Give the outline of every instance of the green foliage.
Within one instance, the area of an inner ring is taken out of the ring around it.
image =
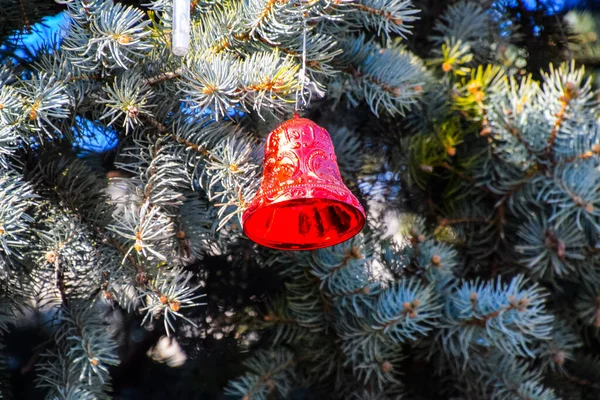
[[[44,354],[38,368],[40,369],[39,380],[40,387],[50,388],[48,398],[59,398],[70,399],[74,398],[91,399],[110,398],[107,393],[110,387],[109,366],[118,364],[119,360],[116,353],[116,344],[105,328],[101,313],[88,306],[69,304],[69,309],[61,309],[60,325],[55,334],[57,349]]]
[[[293,367],[296,362],[293,354],[284,348],[280,348],[267,351],[257,352],[252,359],[246,360],[245,365],[250,372],[236,381],[230,383],[226,391],[227,394],[237,397],[244,397],[253,398],[261,400],[271,398],[275,392],[284,398],[290,395],[292,390],[291,383],[295,381],[294,371]]]
[[[108,0],[62,0],[70,20],[60,47],[48,45],[33,63],[6,63],[0,70],[0,271],[0,329],[8,335],[32,319],[48,338],[32,356],[37,386],[51,399],[101,399],[114,397],[113,376],[133,358],[125,351],[137,332],[181,341],[192,359],[215,330],[249,354],[224,389],[226,395],[241,399],[308,398],[373,399],[422,398],[533,399],[584,398],[585,390],[597,390],[599,361],[586,354],[598,346],[600,323],[600,260],[596,245],[600,224],[600,189],[597,94],[584,70],[573,62],[551,67],[537,80],[523,71],[527,50],[519,45],[519,27],[496,7],[473,1],[451,2],[424,36],[411,40],[412,27],[418,28],[426,3],[398,0],[308,1],[266,0],[191,2],[191,51],[181,59],[171,54],[172,1],[154,0],[142,8]],[[263,135],[295,111],[298,98],[307,117],[321,119],[331,134],[344,178],[367,207],[368,224],[360,235],[334,247],[307,252],[285,252],[256,248],[242,233],[241,216],[260,184]],[[274,288],[268,293],[252,293],[240,313],[226,307],[207,284],[226,280],[231,297],[248,290],[250,264],[254,273],[269,271]],[[90,138],[80,121],[117,131],[119,146],[98,156],[82,150],[80,142]],[[0,395],[9,398],[6,351],[0,345]],[[216,319],[204,314],[206,302],[220,313]],[[235,272],[247,274],[236,282]]]

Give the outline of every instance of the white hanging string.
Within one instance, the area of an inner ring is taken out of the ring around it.
[[[172,53],[177,56],[184,56],[188,53],[190,44],[190,8],[191,10],[190,0],[173,0],[173,19],[172,42]]]

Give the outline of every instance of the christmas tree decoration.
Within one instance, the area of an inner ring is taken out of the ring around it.
[[[172,45],[172,51],[175,56],[184,56],[189,52],[190,36],[190,0],[173,0],[173,22]]]
[[[183,400],[348,399],[591,400],[600,392],[600,107],[598,86],[579,62],[598,64],[597,30],[590,18],[557,10],[545,15],[546,3],[469,0],[444,1],[418,0],[287,1],[269,0],[0,0],[0,317],[0,399],[66,399],[87,400],[172,398]],[[289,115],[265,129],[265,117],[289,111]]]
[[[328,132],[309,119],[301,118],[296,113],[293,118],[281,124],[269,134],[266,141],[265,150],[263,180],[258,192],[242,216],[244,232],[252,240],[264,246],[286,250],[303,250],[316,249],[335,245],[353,237],[361,230],[365,223],[365,212],[359,201],[342,182],[332,142]]]

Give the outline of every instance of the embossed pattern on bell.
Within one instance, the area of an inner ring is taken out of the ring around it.
[[[360,203],[342,182],[332,142],[327,131],[308,119],[296,117],[281,124],[269,134],[265,146],[265,154],[263,180],[260,189],[242,217],[245,232],[248,237],[258,243],[270,247],[285,249],[312,249],[330,246],[350,238],[360,231],[365,221],[364,211]]]

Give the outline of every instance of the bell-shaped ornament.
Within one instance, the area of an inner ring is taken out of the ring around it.
[[[263,181],[256,195],[243,214],[242,219],[244,232],[252,241],[267,247],[286,250],[309,250],[331,246],[349,239],[361,231],[365,223],[365,212],[358,200],[342,182],[332,141],[327,131],[312,121],[295,115],[292,119],[281,124],[269,134],[265,146]]]

